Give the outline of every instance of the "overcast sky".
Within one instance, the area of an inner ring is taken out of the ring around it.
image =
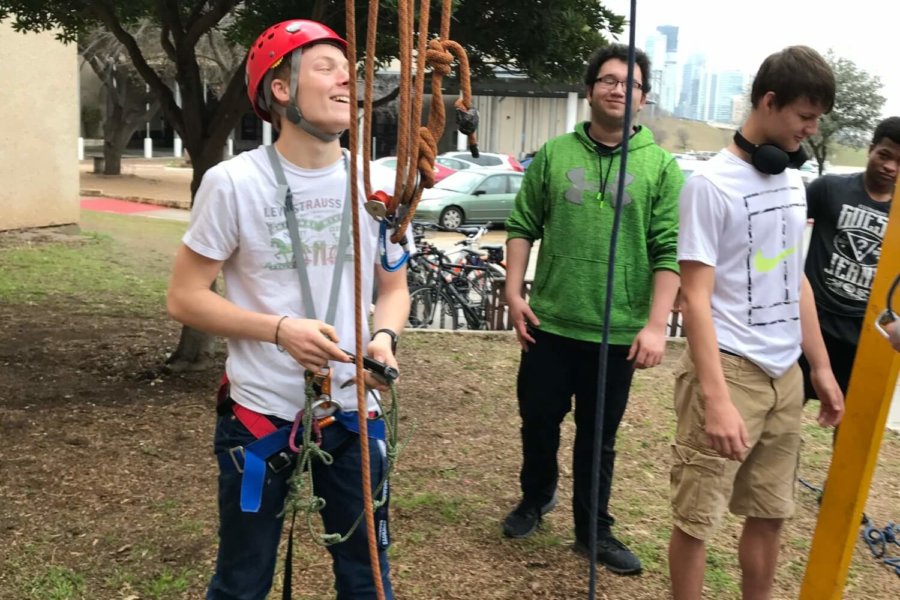
[[[636,41],[639,48],[644,46],[648,35],[660,25],[674,25],[679,27],[679,52],[681,64],[693,51],[701,51],[723,68],[741,68],[751,75],[768,55],[786,46],[797,44],[809,45],[824,54],[830,47],[838,56],[851,60],[860,68],[880,78],[883,85],[881,93],[887,99],[883,110],[884,116],[900,115],[900,47],[897,20],[892,16],[894,4],[886,0],[857,0],[841,5],[834,3],[810,0],[753,0],[749,2],[726,0],[637,0]],[[629,18],[630,0],[602,0],[606,7]],[[628,43],[628,25],[618,41]]]

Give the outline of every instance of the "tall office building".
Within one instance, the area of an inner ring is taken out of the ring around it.
[[[662,80],[658,96],[660,106],[663,110],[674,113],[678,102],[679,95],[678,84],[678,27],[670,25],[658,26],[656,30],[666,38],[666,47],[665,62],[663,66]]]
[[[676,116],[687,119],[698,120],[706,120],[706,107],[708,99],[708,80],[706,68],[706,56],[698,53],[690,57],[684,67],[680,96],[676,112]]]
[[[707,119],[722,123],[729,123],[733,121],[734,107],[734,98],[742,95],[744,91],[745,75],[739,70],[728,70],[717,73],[713,87]]]
[[[657,31],[653,31],[647,38],[644,48],[643,48],[650,62],[651,68],[651,72],[648,77],[651,85],[651,91],[648,97],[648,101],[654,106],[658,106],[663,83],[663,75],[666,59],[666,53],[667,37]]]

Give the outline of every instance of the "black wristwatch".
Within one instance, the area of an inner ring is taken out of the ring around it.
[[[391,340],[391,349],[392,353],[396,354],[398,341],[399,338],[397,333],[390,329],[386,328],[382,328],[374,332],[371,337],[372,341],[379,333],[385,333],[390,336]]]

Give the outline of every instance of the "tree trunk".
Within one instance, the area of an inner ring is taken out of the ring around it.
[[[121,159],[123,148],[119,142],[124,119],[124,112],[121,105],[112,98],[113,94],[108,90],[107,110],[103,128],[104,138],[103,152],[104,156],[104,175],[121,175]]]
[[[214,356],[215,337],[184,325],[177,348],[166,361],[166,369],[173,372],[200,371],[209,368],[212,364]],[[191,205],[205,173],[223,159],[225,141],[233,126],[233,121],[230,128],[223,126],[221,131],[213,132],[208,138],[197,144],[192,140],[184,140],[191,158],[193,176],[191,184]],[[212,291],[217,292],[215,280],[211,287]]]
[[[121,175],[121,167],[122,149],[115,146],[112,142],[105,138],[103,147],[104,161],[104,166],[103,175]]]
[[[171,372],[202,371],[211,367],[213,365],[215,337],[187,326],[183,326],[179,343],[175,350],[166,361],[165,369]]]

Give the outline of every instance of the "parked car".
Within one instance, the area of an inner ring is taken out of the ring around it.
[[[799,169],[803,183],[808,186],[813,181],[819,177],[819,171],[818,162],[810,160],[804,163]]]
[[[482,223],[490,221],[496,223],[504,222],[512,211],[516,194],[522,185],[523,173],[479,167],[473,167],[452,174],[431,188],[425,190],[416,211],[415,217],[417,221],[429,222],[452,228],[471,223]]]
[[[676,157],[676,161],[682,172],[685,180],[706,161],[697,159]]]
[[[435,180],[437,183],[456,171],[454,169],[436,162],[434,169]],[[396,170],[397,162],[397,156],[387,156],[372,161],[373,164],[377,164],[392,170]]]
[[[443,152],[438,158],[447,158],[468,163],[473,166],[477,166],[502,170],[509,170],[521,172],[525,170],[516,158],[508,154],[501,154],[484,152],[480,152],[478,158],[473,158],[470,152],[466,151]]]
[[[463,170],[478,166],[474,163],[446,156],[440,155],[436,157],[436,163],[447,167],[456,171]]]

